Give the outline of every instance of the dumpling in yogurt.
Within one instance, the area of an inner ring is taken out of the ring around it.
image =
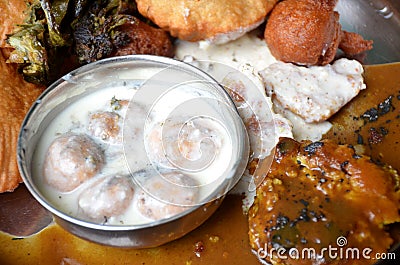
[[[153,220],[157,220],[167,218],[178,214],[190,208],[190,205],[194,205],[197,199],[198,193],[194,187],[196,187],[197,183],[193,178],[178,172],[170,172],[157,176],[153,176],[149,178],[144,187],[149,193],[142,190],[139,193],[137,197],[137,208],[142,215]],[[162,201],[169,201],[167,203]]]
[[[104,111],[100,111],[102,112],[97,112],[90,115],[89,120],[88,130],[91,135],[100,139],[108,143],[118,144],[122,143],[122,129],[121,125],[122,121],[122,117],[118,113],[114,112]]]
[[[44,163],[44,169],[43,171],[45,180],[49,185],[62,192],[68,192],[73,190],[87,180],[93,177],[100,171],[104,164],[104,152],[98,144],[88,136],[84,134],[64,134],[53,141],[47,151]]]
[[[131,203],[134,193],[133,183],[127,177],[116,175],[112,175],[110,176],[104,177],[96,181],[81,193],[78,201],[79,207],[85,215],[95,220],[103,220],[113,216],[119,216],[125,212]]]
[[[145,142],[147,154],[151,162],[159,167],[173,169],[177,167],[188,169],[193,166],[197,169],[201,168],[214,158],[220,152],[224,144],[224,131],[214,122],[206,119],[200,120],[184,122],[181,125],[179,122],[166,125],[165,123],[156,123],[147,131],[145,131]],[[193,163],[197,161],[197,164]]]
[[[126,114],[127,108],[129,104],[129,100],[120,100],[113,97],[110,101],[110,108],[105,108],[101,110],[91,113],[89,117],[89,123],[87,129],[90,135],[106,143],[113,144],[122,144],[123,121]]]

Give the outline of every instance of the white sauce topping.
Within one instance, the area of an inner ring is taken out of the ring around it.
[[[264,40],[258,37],[259,32],[257,30],[246,34],[235,40],[222,45],[213,44],[202,42],[190,42],[179,40],[176,43],[176,47],[175,54],[177,59],[188,62],[195,60],[206,60],[213,61],[229,65],[230,66],[236,68],[243,64],[250,64],[258,71],[277,61],[271,54]]]
[[[282,114],[285,117],[291,121],[292,127],[293,138],[299,140],[304,140],[319,141],[325,133],[331,129],[332,125],[330,122],[326,121],[315,123],[308,123],[304,121],[301,117],[295,114],[289,110],[284,108],[280,106],[279,102],[275,102],[274,106],[274,110],[278,113]]]
[[[150,111],[148,119],[145,125],[144,136],[146,150],[153,162],[163,168],[180,168],[186,170],[191,171],[190,175],[199,182],[199,185],[206,185],[214,182],[214,189],[222,179],[219,179],[229,167],[229,159],[232,155],[234,148],[230,140],[229,129],[221,123],[224,118],[214,104],[216,103],[212,99],[213,95],[205,90],[197,90],[195,94],[190,85],[178,85],[164,93],[153,105]],[[204,190],[205,194],[200,194],[200,199],[207,197],[213,190]],[[201,84],[196,84],[198,88]]]
[[[301,67],[289,63],[277,62],[264,69],[261,73],[265,82],[268,94],[278,101],[285,109],[289,109],[309,123],[325,121],[358,94],[359,91],[366,88],[362,78],[363,69],[362,65],[355,60],[343,59],[336,60],[332,65],[321,66]]]
[[[201,45],[219,44],[217,45],[225,44],[231,41],[233,41],[241,37],[247,33],[255,29],[264,22],[264,19],[261,20],[253,24],[246,27],[240,27],[237,29],[233,31],[229,32],[216,34],[215,36],[204,41],[201,41]]]

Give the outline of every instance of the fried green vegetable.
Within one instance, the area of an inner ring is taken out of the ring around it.
[[[131,20],[130,15],[119,14],[118,11],[120,1],[116,0],[112,0],[101,4],[103,3],[94,4],[89,7],[87,12],[80,16],[73,23],[73,35],[75,43],[75,49],[78,59],[81,64],[93,62],[102,58],[109,56],[114,51],[113,38],[115,34],[114,29],[118,26],[128,22]]]
[[[63,36],[60,26],[67,13],[59,11],[68,6],[68,1],[55,1],[54,10],[58,10],[54,13],[49,1],[45,0],[40,1],[34,1],[29,7],[29,15],[23,25],[19,25],[19,30],[13,34],[8,36],[7,42],[16,49],[11,54],[8,60],[9,63],[15,63],[19,64],[19,70],[23,73],[24,79],[29,82],[41,84],[46,84],[52,81],[52,77],[57,75],[55,70],[49,68],[61,63],[59,54],[63,48],[69,45],[67,32]]]
[[[8,62],[14,63],[18,63],[24,77],[28,82],[37,83],[43,83],[47,80],[48,72],[49,72],[47,51],[43,44],[44,42],[44,26],[40,24],[24,25],[21,30],[8,38],[8,41],[15,49],[10,55]]]
[[[49,44],[53,47],[61,47],[67,45],[67,40],[65,36],[61,32],[61,24],[63,20],[67,13],[69,0],[56,0],[51,3],[47,0],[41,0],[40,2],[42,9],[43,9],[47,24],[49,36]]]
[[[27,81],[46,85],[52,82],[62,74],[59,70],[65,59],[74,58],[68,62],[80,62],[68,68],[73,68],[109,56],[115,48],[125,45],[130,40],[116,29],[125,23],[134,23],[136,18],[131,15],[138,14],[134,1],[116,0],[97,0],[93,1],[87,0],[35,0],[29,5],[28,16],[23,25],[19,25],[19,30],[13,34],[9,35],[7,41],[14,49],[7,62],[19,64],[19,70]]]

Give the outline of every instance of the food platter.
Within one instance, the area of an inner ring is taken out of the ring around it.
[[[71,235],[53,223],[51,215],[38,204],[22,184],[15,192],[0,194],[0,230],[14,236],[0,233],[0,264],[7,264],[116,264],[261,264],[250,250],[247,233],[247,217],[242,214],[241,197],[229,194],[220,209],[202,226],[181,239],[153,249],[136,250],[128,249],[119,249],[91,243]],[[400,55],[400,34],[400,6],[398,1],[349,1],[341,0],[337,8],[341,15],[341,22],[344,28],[361,34],[366,38],[374,40],[374,49],[368,52],[365,59],[366,69],[367,87],[370,83],[371,89],[360,94],[356,101],[352,102],[332,119],[334,126],[329,137],[339,142],[356,143],[357,139],[354,132],[357,128],[348,127],[344,129],[345,125],[349,124],[350,114],[357,110],[361,113],[378,104],[390,95],[399,96],[400,72]],[[393,126],[391,133],[387,139],[391,150],[386,152],[387,146],[376,145],[371,148],[370,152],[382,158],[382,162],[389,162],[395,169],[399,170],[400,166],[396,155],[400,149],[398,141],[400,133],[398,126]],[[394,101],[398,110],[400,106],[399,101]],[[391,82],[385,82],[385,78],[390,78]],[[394,231],[397,235],[399,240],[399,232]],[[34,236],[24,237],[30,234]],[[382,66],[371,66],[378,64]]]

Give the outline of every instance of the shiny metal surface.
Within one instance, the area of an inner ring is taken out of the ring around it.
[[[365,57],[362,61],[366,64],[377,64],[395,62],[400,61],[400,1],[396,0],[338,0],[337,10],[340,15],[340,22],[344,30],[360,33],[365,39],[372,39],[374,42],[373,49],[367,52]]]
[[[158,223],[159,222],[144,226],[121,227],[121,229],[115,230],[110,227],[104,227],[101,229],[92,228],[84,224],[80,225],[70,221],[68,221],[55,215],[55,221],[66,230],[79,237],[93,242],[109,246],[135,248],[145,248],[156,247],[179,238],[201,225],[206,220],[212,215],[219,206],[223,200],[223,198],[221,198],[203,206],[197,207],[192,211],[171,220]]]
[[[133,82],[140,84],[158,72],[168,67],[174,66],[181,77],[186,75],[206,83],[210,90],[217,95],[223,95],[219,100],[224,100],[236,110],[235,106],[228,95],[211,77],[195,67],[172,59],[154,56],[140,55],[133,55],[106,59],[77,69],[53,84],[42,94],[29,111],[22,125],[18,143],[18,164],[20,172],[26,186],[36,200],[44,207],[54,215],[56,222],[68,231],[77,236],[97,243],[120,247],[141,248],[157,246],[181,237],[203,223],[218,207],[223,199],[223,194],[216,200],[203,202],[199,205],[193,206],[183,212],[171,217],[146,224],[134,225],[110,225],[90,222],[70,215],[60,210],[49,201],[43,193],[39,183],[40,179],[34,177],[31,171],[32,159],[38,142],[42,134],[52,120],[67,106],[83,96],[89,94],[103,86],[110,84]],[[214,193],[219,194],[227,188],[228,183],[232,183],[233,177],[226,179],[214,189]],[[240,162],[244,168],[247,164],[248,148],[244,147]],[[239,139],[244,139],[245,135],[239,133]],[[239,179],[243,171],[236,174]],[[239,144],[236,150],[242,150]]]

